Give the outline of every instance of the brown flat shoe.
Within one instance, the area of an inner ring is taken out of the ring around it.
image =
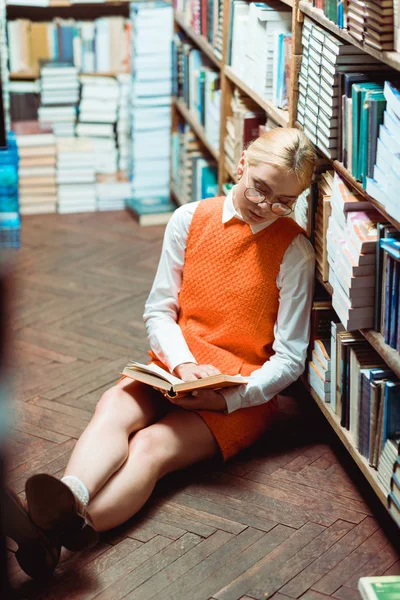
[[[60,556],[61,544],[54,538],[49,536],[43,531],[30,519],[29,515],[18,496],[8,489],[5,489],[2,494],[2,504],[3,526],[5,535],[14,540],[18,546],[16,554],[16,558],[20,566],[24,572],[34,579],[47,578],[52,574],[59,561]]]
[[[34,522],[45,531],[50,532],[59,537],[61,544],[70,550],[74,551],[94,545],[98,540],[98,535],[93,528],[86,524],[84,520],[76,511],[76,499],[70,488],[60,480],[48,474],[38,474],[29,478],[26,483],[26,495],[29,515]]]

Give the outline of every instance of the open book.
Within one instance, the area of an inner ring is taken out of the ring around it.
[[[146,365],[135,362],[130,362],[124,369],[122,374],[138,381],[149,385],[165,392],[168,397],[173,398],[180,394],[203,388],[207,388],[216,389],[229,386],[245,384],[248,382],[248,378],[242,377],[241,375],[231,376],[223,374],[219,374],[188,382],[182,380],[154,364]]]

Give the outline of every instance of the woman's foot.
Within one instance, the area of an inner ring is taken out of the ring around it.
[[[90,525],[86,524],[84,518],[77,513],[78,501],[71,489],[59,479],[47,474],[38,474],[29,478],[26,483],[26,495],[29,514],[32,520],[41,528],[58,536],[63,546],[70,550],[74,551],[94,545],[98,540],[98,534]]]
[[[2,495],[2,506],[3,524],[5,535],[14,540],[18,546],[16,554],[16,558],[23,571],[31,577],[36,579],[49,577],[57,566],[60,556],[61,545],[57,538],[49,535],[43,531],[30,519],[29,515],[18,496],[7,488]]]

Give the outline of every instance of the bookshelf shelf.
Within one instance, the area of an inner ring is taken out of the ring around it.
[[[224,166],[225,166],[225,170],[231,179],[236,183],[238,182],[237,173],[235,173],[227,163],[226,160]]]
[[[214,158],[218,163],[220,154],[218,150],[213,147],[208,141],[206,137],[204,129],[184,103],[183,101],[174,98],[174,104],[177,109],[186,122],[189,124],[207,150]]]
[[[240,89],[257,103],[274,121],[283,127],[287,127],[289,124],[289,115],[288,111],[280,109],[271,102],[261,97],[258,93],[253,90],[235,74],[231,67],[226,65],[224,69],[225,76]]]
[[[360,43],[351,36],[347,30],[340,28],[326,17],[321,9],[313,7],[308,0],[300,0],[299,5],[299,10],[345,41],[361,49],[365,52],[376,58],[382,62],[397,70],[400,70],[400,54],[396,52],[380,52],[365,44]]]
[[[220,70],[222,64],[220,59],[216,55],[213,47],[204,36],[194,33],[189,26],[185,24],[183,16],[175,12],[175,22],[184,32],[197,46],[214,64]]]
[[[399,352],[395,349],[391,348],[389,345],[385,343],[383,336],[378,332],[371,329],[364,329],[360,331],[367,340],[380,355],[384,359],[388,366],[392,369],[396,376],[400,378],[400,357]]]
[[[327,282],[323,281],[321,273],[318,271],[316,271],[315,274],[317,280],[321,283],[328,293],[332,296],[333,294],[333,289],[331,285]]]
[[[365,477],[373,489],[376,495],[386,508],[387,506],[387,498],[377,479],[377,472],[375,469],[371,468],[367,461],[358,451],[355,447],[353,439],[350,433],[340,425],[339,417],[331,410],[329,404],[325,403],[309,385],[305,377],[302,377],[303,383],[325,417],[343,444],[346,448]]]

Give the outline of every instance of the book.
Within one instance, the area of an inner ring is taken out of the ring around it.
[[[363,600],[397,600],[400,596],[400,576],[377,576],[373,577],[361,577],[358,583],[358,588]]]
[[[142,383],[150,385],[166,393],[169,398],[173,398],[181,394],[183,395],[194,390],[203,389],[217,389],[225,387],[246,384],[249,379],[239,375],[231,376],[223,374],[214,375],[193,381],[186,382],[166,371],[157,365],[153,364],[146,365],[132,361],[123,369],[122,374]]]

